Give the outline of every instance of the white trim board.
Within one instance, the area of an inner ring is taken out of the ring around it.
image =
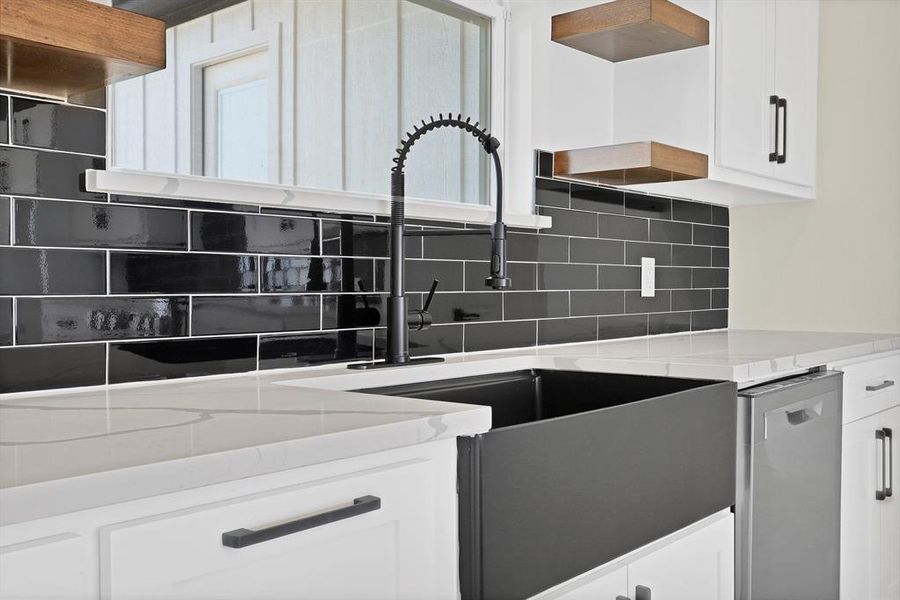
[[[118,169],[104,170],[86,170],[85,183],[87,191],[118,194],[232,203],[338,213],[390,215],[391,199],[390,195],[315,189],[264,183],[226,180],[199,176]],[[496,217],[494,207],[406,198],[406,218],[482,224],[492,223]],[[509,226],[531,229],[542,229],[551,227],[551,217],[504,210],[504,222]]]

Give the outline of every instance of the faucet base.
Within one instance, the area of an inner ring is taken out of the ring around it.
[[[382,361],[358,363],[354,363],[347,365],[349,369],[358,370],[364,370],[382,368],[411,366],[434,363],[440,363],[446,360],[442,357],[421,357],[417,358],[411,358],[409,361],[401,363],[391,363]]]

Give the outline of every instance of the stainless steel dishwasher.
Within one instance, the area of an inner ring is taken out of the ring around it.
[[[738,600],[837,600],[839,596],[841,425],[842,372],[820,371],[739,391],[737,420],[738,426],[736,517],[736,587]]]

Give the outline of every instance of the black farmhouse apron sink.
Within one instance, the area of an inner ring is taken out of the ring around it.
[[[730,382],[553,370],[525,370],[370,389],[361,392],[491,406],[493,427],[488,433],[458,439],[458,468],[461,594],[464,600],[522,600],[734,504],[735,493],[736,385]]]

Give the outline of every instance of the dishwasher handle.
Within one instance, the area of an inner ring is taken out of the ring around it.
[[[768,439],[773,436],[787,432],[823,416],[824,408],[824,400],[820,396],[790,405],[764,412],[764,439]]]

